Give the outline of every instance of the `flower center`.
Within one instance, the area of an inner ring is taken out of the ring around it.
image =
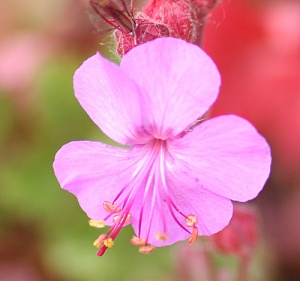
[[[94,243],[95,247],[99,248],[98,255],[103,255],[107,249],[112,247],[115,239],[119,233],[122,227],[130,223],[133,217],[138,222],[137,226],[137,235],[130,240],[132,244],[139,247],[139,252],[146,254],[151,252],[156,248],[148,243],[154,216],[158,211],[161,222],[162,229],[154,234],[155,240],[164,242],[168,240],[168,225],[166,217],[166,206],[168,211],[176,224],[177,224],[185,231],[190,234],[189,244],[194,243],[198,235],[197,222],[197,217],[194,215],[186,215],[178,208],[174,202],[172,194],[166,178],[166,158],[168,153],[166,140],[155,140],[151,143],[147,144],[147,152],[143,159],[139,161],[135,171],[127,185],[123,187],[112,202],[104,202],[103,207],[107,213],[106,217],[101,221],[90,220],[89,224],[94,227],[101,228],[105,226],[105,221],[112,218],[113,224],[106,234],[100,235]],[[185,220],[185,223],[179,222]]]

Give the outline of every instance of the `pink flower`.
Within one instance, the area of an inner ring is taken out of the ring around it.
[[[160,38],[136,47],[125,55],[119,67],[97,54],[86,60],[76,72],[74,78],[75,94],[81,105],[99,128],[112,139],[130,148],[113,147],[99,142],[77,141],[66,144],[57,152],[54,164],[55,173],[61,186],[76,196],[80,205],[90,218],[90,225],[101,227],[105,225],[111,226],[108,232],[99,236],[94,245],[100,249],[97,255],[101,255],[111,246],[123,226],[131,223],[136,234],[131,240],[132,244],[140,246],[140,252],[145,253],[151,252],[157,246],[164,246],[189,238],[189,244],[193,243],[199,235],[210,235],[224,228],[228,223],[232,215],[232,200],[245,201],[252,199],[260,192],[269,174],[271,157],[268,144],[246,120],[232,115],[217,117],[200,123],[198,119],[204,114],[217,98],[220,82],[220,77],[214,62],[198,47],[179,39],[169,38]]]

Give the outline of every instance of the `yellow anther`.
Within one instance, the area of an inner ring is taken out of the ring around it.
[[[154,251],[156,247],[155,246],[147,245],[148,246],[143,246],[139,248],[139,252],[143,254],[147,254],[152,252]]]
[[[93,246],[96,248],[100,248],[102,245],[97,238],[93,243]]]
[[[156,240],[160,241],[164,241],[168,240],[168,237],[165,233],[159,232],[155,234],[157,235],[155,236]]]
[[[107,234],[103,234],[101,235],[93,242],[93,246],[97,248],[101,248],[99,247],[103,246],[104,242],[107,238]]]
[[[116,223],[120,220],[121,223],[126,224],[130,222],[131,220],[131,215],[129,214],[126,215],[126,219],[125,217],[125,213],[122,217],[122,218],[121,220],[119,215],[115,216],[114,215],[113,222]]]
[[[105,227],[105,224],[103,220],[96,220],[90,219],[89,221],[89,225],[92,227],[98,228],[102,228]]]
[[[140,238],[136,236],[133,236],[130,241],[133,245],[138,246],[145,246],[146,243],[146,239],[144,238]]]
[[[114,242],[112,238],[108,238],[106,239],[105,239],[103,243],[104,243],[104,247],[105,246],[108,248],[112,248],[114,244]]]
[[[190,215],[186,217],[186,224],[187,226],[192,227],[192,226],[194,227],[197,223],[197,217],[194,215]]]
[[[121,209],[118,205],[110,203],[110,202],[105,201],[103,204],[104,209],[109,213],[118,213],[122,210]]]
[[[197,239],[198,235],[198,231],[197,227],[194,227],[188,242],[189,244],[190,245],[194,243]]]

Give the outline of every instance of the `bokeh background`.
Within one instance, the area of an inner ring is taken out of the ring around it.
[[[0,281],[45,281],[186,280],[210,280],[204,274],[205,262],[198,245],[187,248],[184,243],[160,249],[149,255],[142,255],[128,242],[133,232],[128,226],[119,236],[115,247],[102,257],[97,257],[92,243],[100,232],[88,226],[86,216],[79,207],[75,197],[60,189],[52,171],[52,164],[56,151],[67,141],[85,139],[110,142],[89,119],[73,96],[72,79],[74,72],[85,59],[98,51],[115,60],[115,53],[110,33],[96,32],[92,22],[101,28],[100,23],[91,15],[86,1],[81,0],[1,0],[0,7]],[[214,59],[220,70],[223,82],[220,97],[212,109],[212,115],[234,113],[249,119],[267,139],[272,148],[273,159],[271,176],[264,190],[253,203],[259,216],[260,243],[253,271],[259,272],[251,280],[273,280],[300,281],[300,1],[224,0],[208,17],[203,47]],[[230,267],[236,266],[231,257],[221,256],[217,262]],[[237,280],[225,274],[222,280]]]

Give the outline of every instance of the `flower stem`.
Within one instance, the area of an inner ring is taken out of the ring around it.
[[[217,270],[213,260],[213,256],[210,250],[208,249],[204,249],[204,255],[206,260],[207,270],[208,277],[208,281],[217,281]]]
[[[250,280],[249,275],[249,269],[250,259],[248,255],[244,255],[246,256],[241,256],[240,263],[238,271],[238,280],[241,281],[248,281]]]
[[[195,44],[201,47],[203,42],[204,29],[205,27],[206,22],[206,18],[205,17],[201,19],[201,24],[198,29],[197,32],[197,36]]]

